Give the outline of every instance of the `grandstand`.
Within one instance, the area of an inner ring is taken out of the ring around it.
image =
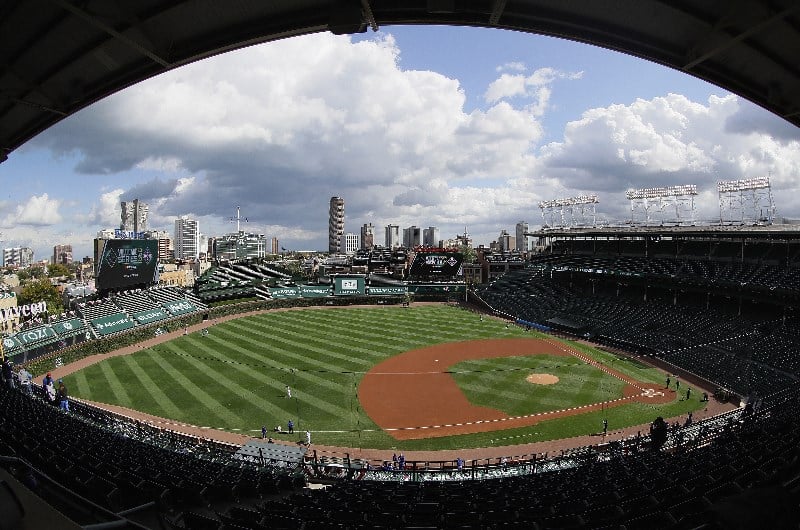
[[[795,383],[800,376],[796,360],[800,351],[800,336],[792,332],[797,328],[800,300],[798,255],[800,234],[793,231],[759,230],[727,231],[671,229],[615,231],[579,230],[546,234],[552,241],[548,252],[533,257],[526,269],[510,273],[480,290],[478,296],[496,311],[531,324],[587,338],[607,346],[646,355],[743,396],[762,395]]]
[[[569,233],[552,239],[548,251],[474,292],[473,300],[502,317],[638,355],[683,376],[702,379],[748,403],[735,411],[662,432],[655,421],[652,432],[627,439],[522,458],[418,461],[399,471],[356,459],[319,457],[311,450],[297,467],[280,458],[241,458],[240,447],[156,428],[78,402],[68,415],[17,390],[0,389],[1,469],[22,481],[36,480],[40,494],[78,524],[122,528],[223,529],[258,528],[707,528],[795,528],[800,518],[800,383],[800,324],[797,317],[799,251],[794,233],[770,233],[756,242],[726,231],[694,237],[660,233],[644,239],[641,232],[597,236]],[[48,326],[59,335],[87,330],[99,334],[92,322],[124,316],[137,325],[143,312],[161,310],[168,318],[204,309],[198,298],[175,288],[127,292],[86,306]],[[50,432],[59,432],[59,444],[44,443]],[[327,489],[304,489],[308,482],[329,484]]]

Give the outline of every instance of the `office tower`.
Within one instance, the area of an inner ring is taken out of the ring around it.
[[[342,236],[344,232],[345,207],[343,198],[337,197],[331,197],[329,211],[329,253],[336,253],[340,251]]]

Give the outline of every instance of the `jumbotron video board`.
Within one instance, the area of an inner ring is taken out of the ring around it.
[[[416,253],[409,270],[409,278],[450,278],[458,276],[463,259],[463,254],[459,252],[454,252],[436,251],[430,252],[422,251]]]
[[[98,290],[118,289],[134,285],[148,285],[157,283],[158,277],[157,257],[158,253],[158,240],[124,239],[95,239],[95,248],[96,263],[95,272],[95,283]]]

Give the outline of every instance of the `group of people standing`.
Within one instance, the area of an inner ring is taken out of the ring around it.
[[[44,378],[42,385],[47,402],[58,407],[62,410],[69,412],[69,402],[67,388],[60,378],[56,385],[49,371]]]

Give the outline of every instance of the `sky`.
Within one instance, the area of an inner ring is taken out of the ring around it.
[[[632,217],[625,190],[695,183],[695,219],[719,219],[717,181],[769,175],[778,216],[800,219],[800,130],[750,102],[683,73],[616,52],[554,38],[493,29],[419,26],[389,26],[353,37],[322,33],[246,48],[182,67],[114,94],[55,125],[14,152],[0,166],[0,239],[3,247],[33,247],[36,260],[50,258],[55,244],[73,244],[75,260],[92,254],[92,240],[100,229],[120,226],[120,201],[138,198],[150,205],[149,228],[173,231],[177,216],[196,218],[205,237],[235,231],[236,207],[241,208],[242,229],[277,238],[287,250],[327,250],[328,207],[331,195],[345,199],[345,232],[358,233],[362,223],[373,223],[380,243],[385,225],[438,227],[442,240],[469,231],[475,245],[491,243],[504,228],[513,234],[516,222],[526,221],[533,230],[543,224],[539,201],[596,193],[598,222],[623,222]]]

